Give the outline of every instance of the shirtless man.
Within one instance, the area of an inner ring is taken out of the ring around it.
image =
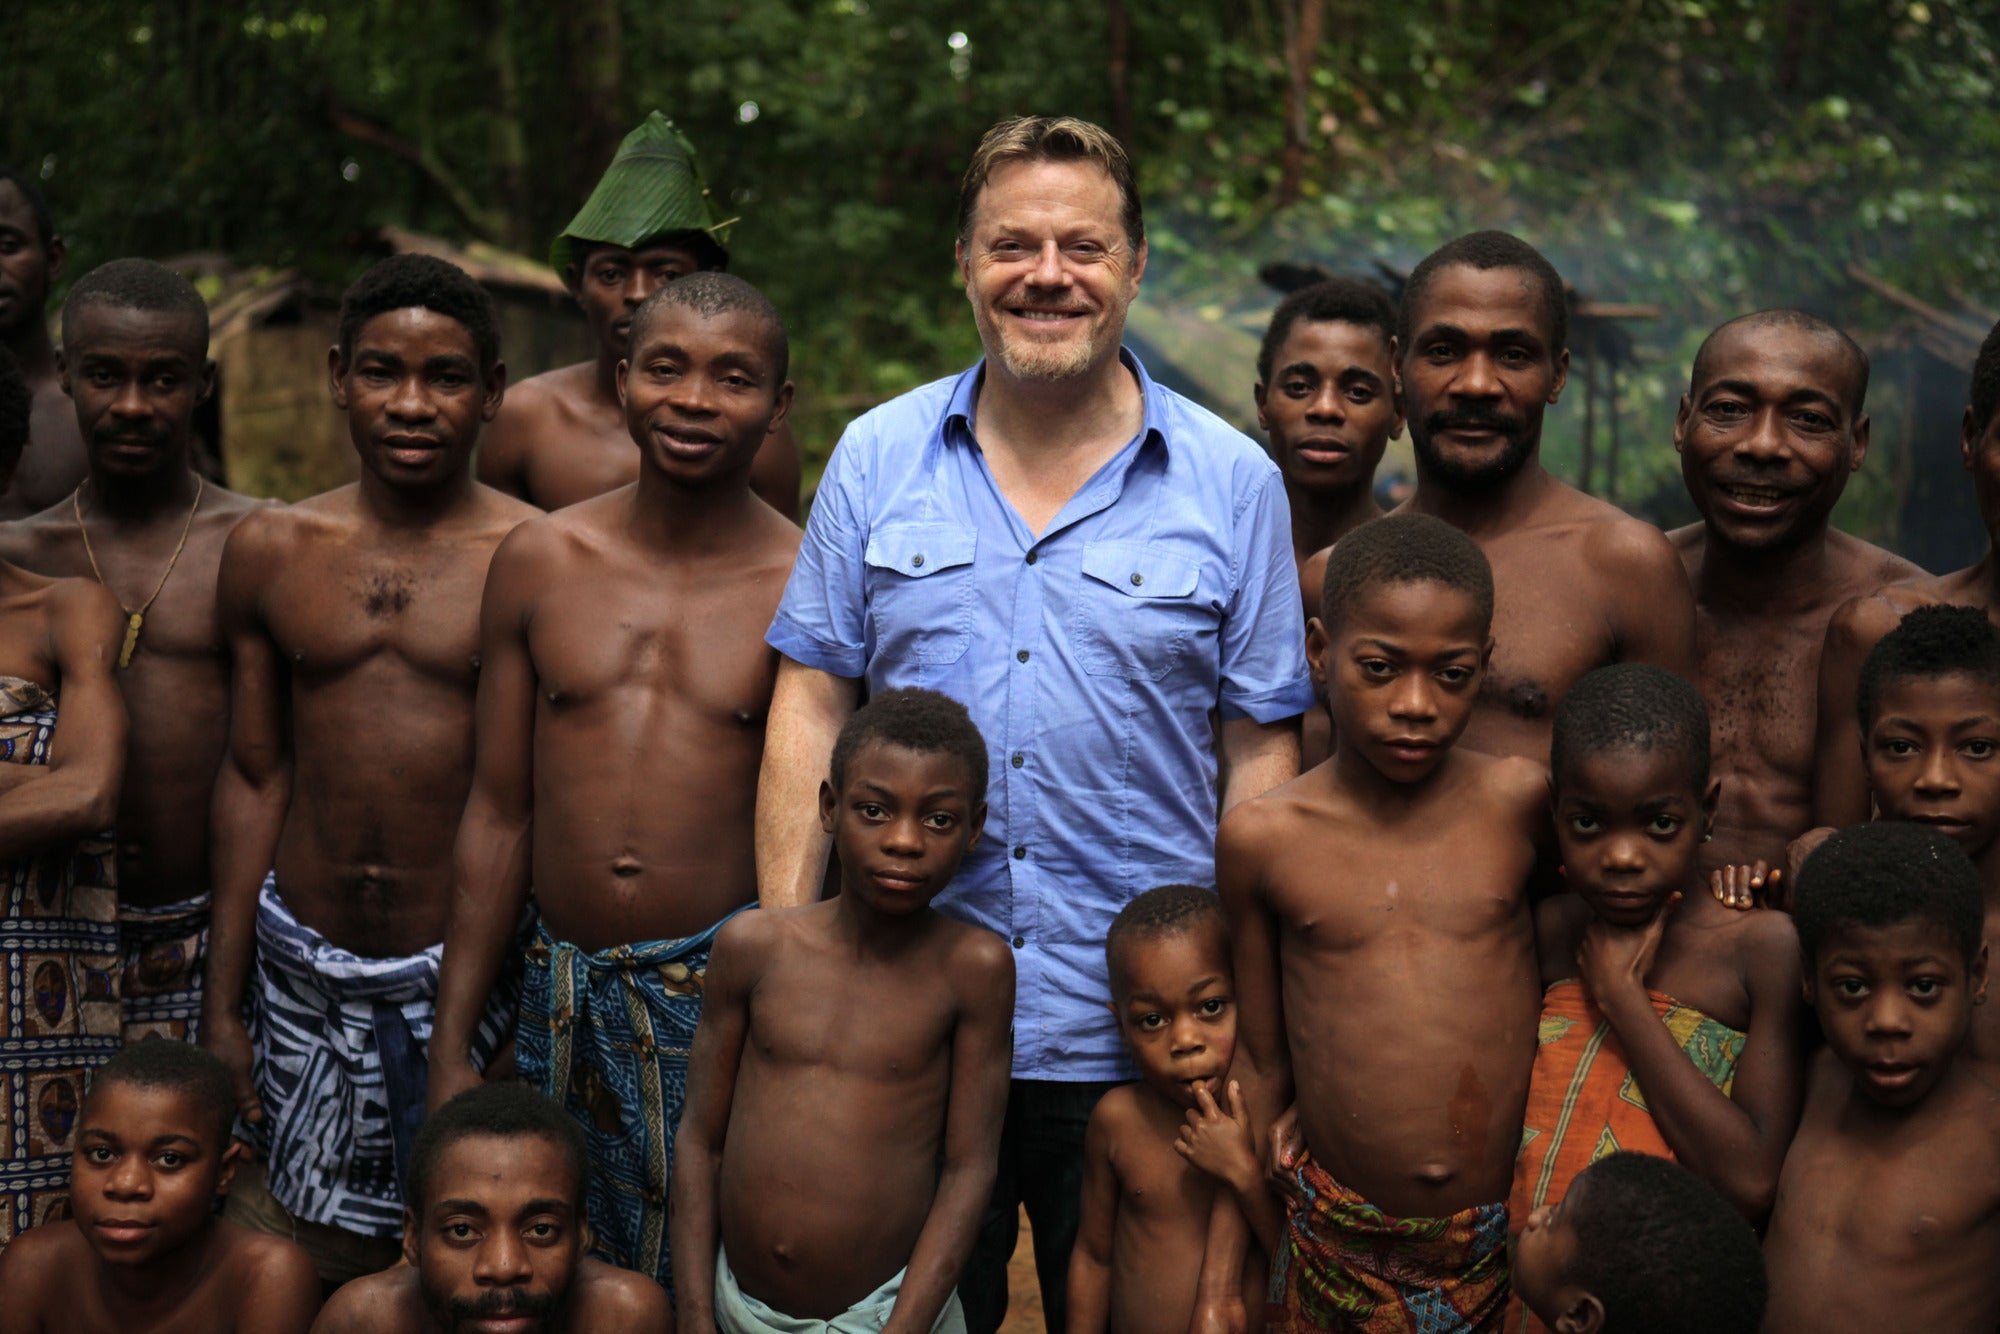
[[[1871,810],[1857,724],[1856,705],[1861,666],[1871,648],[1916,607],[1937,603],[1980,607],[2000,623],[2000,324],[1995,325],[1983,342],[1975,362],[1960,437],[1961,453],[1991,544],[1985,557],[1968,568],[1935,578],[1919,577],[1863,594],[1839,608],[1829,623],[1820,661],[1817,696],[1818,717],[1811,825],[1841,827],[1868,819]]]
[[[1417,265],[1404,291],[1398,340],[1399,370],[1418,473],[1418,489],[1402,510],[1440,516],[1472,537],[1491,562],[1496,593],[1493,658],[1463,743],[1469,749],[1548,761],[1553,709],[1569,686],[1588,671],[1614,662],[1645,661],[1692,677],[1695,650],[1692,596],[1672,546],[1658,530],[1554,478],[1538,460],[1543,412],[1556,401],[1565,383],[1567,315],[1561,278],[1538,252],[1512,235],[1486,230],[1449,242]]]
[[[763,642],[800,543],[799,529],[751,493],[747,476],[759,445],[790,408],[787,343],[777,312],[745,281],[706,272],[664,286],[634,315],[632,362],[620,366],[619,385],[643,467],[635,484],[521,526],[497,552],[483,598],[477,768],[461,827],[431,1070],[432,1105],[477,1081],[468,1053],[475,1019],[509,950],[510,924],[532,886],[542,916],[521,1002],[518,1060],[522,1076],[565,1105],[585,1129],[596,1170],[589,1197],[596,1255],[669,1282],[665,1222],[668,1175],[710,944],[724,921],[758,897],[751,822],[778,658]]]
[[[1703,520],[1670,533],[1695,591],[1697,683],[1713,714],[1714,774],[1721,787],[1710,840],[1701,849],[1703,870],[1744,863],[1756,873],[1784,865],[1785,844],[1809,828],[1813,768],[1814,694],[1827,623],[1843,601],[1922,572],[1906,560],[1832,528],[1828,520],[1849,478],[1867,456],[1870,423],[1864,409],[1869,367],[1865,353],[1840,330],[1800,311],[1772,310],[1727,321],[1699,349],[1674,428],[1684,481]]]
[[[577,299],[598,351],[593,359],[525,379],[510,390],[504,409],[486,433],[478,464],[480,480],[547,510],[566,507],[633,482],[640,473],[640,459],[627,428],[616,382],[617,367],[627,354],[634,312],[660,286],[695,272],[725,270],[729,226],[708,198],[690,142],[657,110],[627,137],[588,201],[551,247],[551,262]],[[788,424],[779,426],[761,445],[751,472],[751,489],[788,519],[798,519],[801,458]],[[663,200],[662,177],[681,187]]]
[[[190,467],[193,414],[214,387],[206,305],[186,279],[149,260],[123,259],[101,266],[75,283],[64,306],[61,386],[88,453],[88,478],[34,517],[0,527],[0,556],[45,575],[96,579],[111,591],[127,616],[116,672],[130,718],[128,765],[116,822],[125,1022],[128,1038],[156,1034],[192,1040],[198,1022],[211,881],[208,835],[211,793],[227,739],[230,665],[216,610],[217,573],[228,534],[259,503],[203,480]]]
[[[61,272],[66,255],[65,241],[53,231],[51,216],[38,184],[28,173],[0,166],[0,341],[13,355],[34,393],[30,445],[24,452],[12,483],[0,495],[0,520],[19,518],[46,508],[67,496],[86,475],[85,452],[75,413],[60,384],[59,357],[48,330],[44,306]]]
[[[450,263],[409,254],[378,263],[347,291],[329,364],[334,406],[344,412],[362,467],[359,481],[286,509],[258,512],[232,536],[223,560],[219,602],[236,663],[228,758],[215,787],[216,926],[202,1040],[229,1065],[243,1114],[267,1135],[267,1181],[247,1171],[231,1193],[230,1215],[246,1225],[297,1237],[329,1286],[393,1263],[404,1218],[398,1183],[424,1106],[424,1054],[444,930],[455,828],[472,775],[474,698],[479,672],[478,599],[495,547],[533,509],[473,481],[470,462],[480,427],[497,409],[505,384],[494,311],[483,289]],[[477,1053],[482,1060],[504,1039],[509,1013],[504,1003],[489,1006]]]

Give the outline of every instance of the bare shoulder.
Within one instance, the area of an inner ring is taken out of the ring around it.
[[[1937,581],[1925,578],[1908,580],[1879,587],[1850,599],[1839,607],[1830,619],[1825,642],[1829,649],[1863,652],[1895,628],[1904,616],[1921,606],[1934,605],[1942,599]]]
[[[1466,749],[1461,746],[1453,750],[1449,759],[1459,774],[1459,782],[1485,796],[1510,813],[1539,816],[1550,800],[1549,771],[1540,761],[1520,756],[1496,756]]]
[[[474,482],[474,493],[477,501],[476,518],[480,526],[499,530],[504,534],[520,524],[541,515],[545,512],[529,503],[483,482]]]
[[[595,534],[576,512],[594,506],[594,501],[560,511],[545,513],[535,511],[513,526],[496,548],[491,563],[492,577],[498,585],[519,591],[541,583],[576,563],[582,551],[595,544]]]
[[[202,523],[220,523],[232,525],[254,511],[266,509],[281,510],[285,508],[284,502],[275,499],[254,497],[233,491],[216,483],[205,483],[200,516]]]
[[[124,619],[125,612],[112,593],[94,580],[82,578],[59,578],[48,581],[49,607],[53,626],[58,632],[71,625],[86,627],[113,626]]]
[[[413,1318],[421,1311],[417,1270],[404,1264],[352,1280],[340,1287],[326,1303],[311,1329],[313,1334],[397,1334],[419,1326]]]
[[[1139,1097],[1139,1086],[1135,1083],[1126,1083],[1114,1087],[1101,1096],[1093,1108],[1089,1121],[1090,1127],[1105,1137],[1105,1142],[1130,1135],[1133,1127],[1142,1124]]]
[[[302,1247],[283,1237],[254,1231],[220,1219],[213,1224],[219,1229],[218,1237],[225,1249],[225,1264],[233,1282],[240,1285],[245,1298],[279,1292],[318,1293],[319,1279],[311,1258]]]
[[[1829,547],[1836,557],[1843,593],[1847,596],[1862,596],[1872,591],[1913,581],[1928,581],[1931,577],[1922,568],[1890,551],[1838,530],[1829,530]]]
[[[66,1286],[80,1281],[88,1272],[95,1259],[73,1221],[35,1227],[18,1234],[0,1254],[0,1290],[9,1304],[26,1303],[32,1315],[47,1308],[49,1302],[61,1297]]]
[[[671,1327],[672,1307],[664,1290],[652,1278],[587,1257],[579,1263],[575,1283],[578,1296],[576,1327],[599,1334],[655,1334]]]
[[[1684,584],[1686,575],[1681,547],[1653,524],[1635,518],[1607,502],[1578,493],[1584,503],[1575,507],[1577,521],[1582,529],[1584,553],[1592,569],[1626,577],[1663,575],[1669,571]]]
[[[815,903],[784,908],[759,908],[737,913],[726,921],[716,935],[710,956],[725,955],[735,965],[762,966],[778,946],[782,938],[799,919],[799,914],[809,914],[823,905]]]
[[[0,524],[0,557],[17,564],[33,568],[45,553],[75,532],[75,520],[70,497],[65,496],[61,501],[39,512]]]
[[[1706,542],[1706,524],[1698,521],[1664,533],[1667,540],[1683,564],[1684,569],[1691,579],[1698,573]]]
[[[1012,952],[1005,941],[991,930],[939,915],[940,948],[939,955],[952,977],[968,990],[989,991],[997,985],[1004,985],[1010,996],[1013,990],[1014,968]]]

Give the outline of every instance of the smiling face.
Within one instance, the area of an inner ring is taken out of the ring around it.
[[[1371,482],[1388,440],[1402,429],[1403,419],[1394,394],[1392,340],[1384,331],[1347,322],[1302,319],[1294,323],[1274,355],[1271,382],[1255,386],[1259,426],[1266,431],[1288,486],[1311,492],[1347,492]]]
[[[1356,591],[1331,630],[1315,617],[1308,626],[1307,651],[1315,685],[1324,688],[1335,729],[1337,751],[1358,755],[1392,782],[1411,783],[1430,775],[1469,722],[1491,646],[1486,619],[1471,594],[1431,581],[1379,583]]]
[[[986,355],[1017,379],[1036,383],[1078,378],[1117,355],[1128,306],[1136,294],[1145,266],[1146,246],[1132,246],[1123,227],[1121,195],[1110,173],[1090,161],[1015,161],[995,168],[977,197],[968,234],[956,253]]]
[[[770,329],[751,312],[730,309],[709,317],[689,306],[673,304],[655,305],[640,328],[633,356],[618,367],[618,386],[629,430],[648,465],[686,484],[746,476],[766,435],[785,419],[792,400],[792,385],[782,377]]]
[[[431,1171],[423,1215],[405,1209],[404,1255],[417,1270],[424,1301],[439,1326],[450,1334],[552,1334],[567,1327],[568,1300],[576,1269],[590,1241],[582,1210],[583,1189],[562,1146],[537,1135],[502,1136],[469,1134],[446,1146]]]
[[[87,1098],[73,1156],[70,1209],[78,1227],[94,1251],[108,1264],[139,1266],[172,1254],[209,1225],[212,1203],[226,1190],[236,1153],[220,1117],[183,1090],[145,1087],[120,1080],[101,1082]]]
[[[1566,378],[1568,351],[1550,346],[1552,333],[1535,276],[1518,268],[1479,269],[1458,263],[1439,270],[1422,293],[1418,308],[1410,312],[1411,345],[1401,351],[1400,371],[1413,446],[1422,475],[1454,491],[1481,492],[1503,484],[1521,471],[1539,446],[1544,410],[1558,399]]]
[[[1634,927],[1646,924],[1674,891],[1689,888],[1699,847],[1713,812],[1718,786],[1711,783],[1705,793],[1697,786],[1688,758],[1663,747],[1647,750],[1626,748],[1582,754],[1570,759],[1553,785],[1556,831],[1567,885],[1579,893],[1596,915],[1614,926]]]
[[[62,242],[54,237],[47,246],[42,243],[33,210],[25,196],[12,181],[0,180],[0,341],[12,341],[28,324],[42,319],[51,285],[60,274],[63,255]]]
[[[833,836],[841,868],[842,892],[863,907],[888,916],[902,916],[921,911],[952,879],[964,854],[976,843],[986,816],[986,803],[974,800],[974,778],[961,758],[953,753],[918,751],[874,737],[862,742],[849,757],[839,792],[828,782],[822,784],[820,798],[822,827]]]
[[[1715,538],[1746,549],[1778,549],[1823,532],[1850,475],[1861,466],[1867,451],[1868,419],[1852,410],[1858,367],[1840,341],[1829,333],[1778,323],[1741,323],[1717,332],[1697,366],[1697,379],[1680,405],[1674,437],[1688,491]]]
[[[1950,837],[1975,859],[2000,835],[2000,688],[1969,675],[1956,673],[1939,677],[1906,679],[1885,684],[1876,701],[1874,722],[1864,740],[1864,759],[1870,787],[1882,817],[1927,825]]]
[[[566,275],[602,355],[610,360],[627,356],[632,317],[640,305],[662,286],[700,270],[699,257],[683,246],[657,242],[634,249],[599,243],[591,243],[579,266]]]
[[[65,322],[67,339],[62,352],[62,386],[72,399],[93,471],[123,478],[157,477],[186,466],[194,412],[212,391],[215,369],[197,328],[182,313],[126,309],[98,300],[69,312]]]
[[[348,358],[334,347],[329,359],[335,407],[347,413],[350,437],[367,472],[393,488],[430,489],[464,476],[481,426],[498,412],[504,385],[504,368],[497,366],[482,374],[475,338],[457,319],[423,307],[408,307],[375,315],[357,329]]]
[[[1134,932],[1119,947],[1113,978],[1114,992],[1113,1013],[1144,1082],[1172,1104],[1191,1109],[1197,1105],[1196,1088],[1205,1088],[1218,1105],[1227,1105],[1225,1085],[1236,1042],[1237,1010],[1226,934],[1219,917],[1203,916],[1180,928],[1159,932]]]
[[[1806,1000],[1815,1006],[1826,1043],[1853,1075],[1860,1091],[1875,1103],[1892,1108],[1910,1107],[1921,1100],[1943,1077],[1968,1036],[1974,1005],[1985,995],[1987,952],[1983,943],[1970,967],[1947,932],[1935,923],[1913,920],[1880,927],[1847,925],[1828,933],[1806,981]]]

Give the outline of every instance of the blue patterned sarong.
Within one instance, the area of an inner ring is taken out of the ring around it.
[[[73,1137],[89,1074],[119,1051],[119,954],[113,841],[107,833],[0,864],[0,1248],[26,1227],[66,1217]],[[0,677],[0,763],[45,764],[57,721],[56,701],[40,686],[19,678]]]
[[[596,1256],[616,1265],[651,1275],[672,1292],[666,1221],[673,1142],[685,1099],[689,1051],[699,1019],[709,951],[722,922],[695,936],[588,952],[556,940],[539,924],[526,960],[516,1058],[522,1078],[562,1104],[585,1131],[594,1168],[587,1203]]]
[[[129,1043],[156,1036],[187,1042],[197,1042],[211,912],[211,895],[204,893],[176,903],[154,906],[120,904],[119,921],[122,955],[121,999],[125,1042]]]
[[[401,1236],[403,1203],[400,1181],[410,1134],[423,1117],[427,1083],[427,1047],[432,1033],[442,943],[406,958],[363,958],[338,947],[295,919],[279,897],[272,872],[260,892],[256,927],[258,976],[251,1005],[256,1087],[266,1115],[263,1123],[269,1192],[292,1216],[365,1236]],[[481,1070],[509,1033],[519,980],[512,973],[504,974],[479,1023],[472,1045],[472,1064]]]

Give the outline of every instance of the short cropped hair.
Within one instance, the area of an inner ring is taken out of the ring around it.
[[[1769,1295],[1765,1266],[1755,1231],[1708,1184],[1672,1159],[1621,1150],[1590,1164],[1571,1184],[1563,1206],[1577,1241],[1566,1278],[1603,1303],[1605,1329],[1620,1334],[1757,1334]]]
[[[1373,284],[1354,279],[1335,277],[1317,282],[1286,295],[1274,312],[1262,340],[1257,360],[1259,383],[1269,383],[1277,353],[1295,325],[1301,322],[1340,322],[1380,331],[1385,353],[1396,330],[1397,313],[1387,294]]]
[[[2000,403],[2000,323],[1996,323],[1982,342],[1973,369],[1969,390],[1969,402],[1975,431],[1983,433],[1990,424]]]
[[[1943,931],[1969,964],[1979,950],[1983,932],[1983,884],[1978,870],[1954,841],[1933,829],[1898,821],[1878,821],[1845,829],[1828,837],[1804,862],[1794,892],[1793,918],[1807,967],[1812,968],[1829,940],[1846,928],[1879,928],[1915,921]]]
[[[519,1083],[497,1082],[478,1085],[456,1095],[425,1119],[415,1139],[408,1166],[408,1205],[419,1215],[428,1206],[430,1185],[445,1151],[462,1139],[481,1136],[509,1139],[538,1138],[558,1146],[572,1171],[571,1199],[581,1209],[588,1193],[591,1171],[588,1148],[580,1127],[564,1109],[538,1090]]]
[[[1873,727],[1882,693],[1901,682],[1965,675],[2000,692],[2000,634],[1981,608],[1953,605],[1932,605],[1913,609],[1871,649],[1862,663],[1857,694],[1858,712],[1863,733]]]
[[[338,344],[342,361],[351,361],[355,339],[363,325],[378,315],[408,308],[424,308],[459,322],[473,339],[482,375],[500,362],[500,339],[497,313],[491,297],[485,288],[456,265],[431,255],[408,253],[391,256],[373,265],[349,287],[343,297],[338,319]]]
[[[1469,233],[1446,243],[1422,260],[1410,274],[1402,294],[1397,332],[1405,354],[1409,351],[1414,310],[1442,269],[1462,265],[1478,270],[1519,269],[1530,275],[1539,287],[1544,317],[1549,325],[1551,358],[1567,347],[1567,298],[1563,281],[1551,263],[1531,245],[1504,231],[1488,230]]]
[[[212,1128],[218,1147],[226,1148],[236,1109],[235,1094],[229,1072],[217,1056],[191,1043],[155,1036],[130,1043],[94,1072],[91,1084],[91,1096],[116,1083],[140,1089],[167,1091],[182,1096],[197,1106]]]
[[[957,758],[966,766],[974,806],[985,799],[988,779],[988,752],[985,740],[963,704],[934,690],[903,686],[878,693],[851,716],[839,733],[832,752],[829,781],[836,792],[843,787],[848,766],[856,752],[868,741],[879,741],[923,754],[947,754]]]
[[[1695,393],[1705,381],[1713,345],[1720,336],[1732,329],[1790,328],[1834,341],[1848,364],[1853,380],[1845,407],[1857,419],[1864,410],[1870,374],[1870,361],[1864,349],[1845,331],[1823,319],[1795,309],[1768,309],[1728,320],[1707,335],[1693,359],[1690,375],[1690,393]]]
[[[36,177],[31,173],[0,163],[0,181],[13,184],[27,205],[36,229],[39,244],[46,250],[55,237],[51,212]]]
[[[1445,521],[1428,515],[1401,513],[1363,524],[1342,537],[1331,550],[1322,586],[1320,608],[1322,622],[1330,629],[1359,593],[1371,586],[1420,582],[1434,582],[1465,593],[1474,601],[1482,621],[1490,628],[1494,602],[1492,571],[1486,557],[1469,537]]]
[[[29,440],[33,394],[17,362],[9,350],[0,345],[0,471],[12,471],[17,466]]]
[[[731,313],[745,313],[765,328],[768,351],[776,364],[778,382],[782,384],[789,370],[789,342],[783,319],[774,304],[756,287],[740,277],[719,271],[699,271],[663,285],[644,301],[633,315],[628,336],[629,345],[636,349],[655,315],[665,307],[689,308],[707,319]]]
[[[1218,896],[1214,890],[1187,884],[1172,884],[1145,891],[1126,904],[1115,916],[1106,934],[1105,947],[1107,966],[1115,987],[1122,974],[1122,961],[1126,950],[1136,941],[1183,935],[1208,922],[1226,930]]]
[[[72,342],[72,323],[78,313],[93,305],[182,317],[198,340],[197,356],[205,356],[210,332],[207,304],[191,283],[177,272],[149,259],[127,258],[110,261],[87,273],[70,289],[62,309],[63,342]]]
[[[1142,205],[1134,170],[1126,149],[1114,135],[1094,123],[1074,117],[1024,116],[1001,121],[988,130],[973,155],[962,180],[956,219],[956,235],[960,245],[969,242],[977,199],[995,169],[1012,162],[1031,161],[1061,162],[1093,161],[1109,174],[1121,194],[1121,224],[1134,250],[1145,241]]]
[[[1706,785],[1711,761],[1710,717],[1699,691],[1678,674],[1650,664],[1626,663],[1596,668],[1577,681],[1564,695],[1554,714],[1551,759],[1551,772],[1559,789],[1574,764],[1584,756],[1612,752],[1669,752],[1682,761],[1697,791]]]

